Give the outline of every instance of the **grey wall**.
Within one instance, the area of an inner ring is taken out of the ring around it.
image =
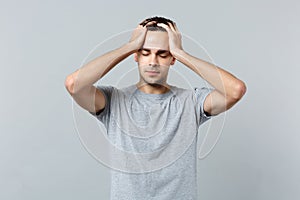
[[[100,42],[117,33],[134,28],[143,18],[154,15],[163,15],[175,19],[181,31],[190,36],[203,45],[215,62],[246,82],[248,90],[242,101],[227,113],[221,137],[217,145],[209,156],[199,162],[199,199],[220,200],[218,199],[245,200],[292,200],[300,198],[300,177],[298,169],[300,168],[300,139],[298,126],[300,94],[298,86],[299,64],[297,57],[300,51],[299,38],[300,33],[299,18],[300,6],[298,1],[273,1],[269,0],[257,1],[141,1],[30,1],[1,1],[0,12],[1,29],[0,34],[0,89],[1,93],[0,138],[0,199],[14,200],[63,199],[107,199],[109,195],[109,183],[108,169],[95,160],[82,146],[75,129],[72,113],[72,101],[64,87],[64,80],[67,75],[77,69],[90,51]]]

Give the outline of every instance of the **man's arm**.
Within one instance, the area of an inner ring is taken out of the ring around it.
[[[246,91],[246,87],[245,83],[234,76],[230,73],[210,63],[195,57],[189,54],[183,50],[181,42],[181,35],[176,26],[177,25],[173,26],[170,22],[169,27],[163,24],[158,24],[163,27],[168,31],[169,39],[170,50],[172,55],[179,61],[188,67],[195,72],[213,86],[215,90],[209,94],[205,100],[204,105],[204,110],[207,114],[212,115],[216,115],[229,109],[240,100]]]
[[[119,48],[100,56],[93,60],[88,63],[84,66],[73,73],[67,76],[65,82],[65,86],[68,91],[77,103],[82,107],[88,111],[95,113],[101,110],[105,107],[105,99],[103,93],[92,85],[96,82],[112,69],[116,65],[130,55],[138,50],[142,45],[144,41],[146,33],[146,27],[138,26],[134,31],[131,38],[129,42]]]
[[[215,89],[209,94],[205,100],[204,105],[204,111],[209,115],[216,115],[221,113],[229,109],[240,100],[246,91],[246,87],[244,83],[230,73],[208,62],[202,60],[198,58],[194,57],[183,51],[177,54],[178,60],[187,66],[212,85]]]

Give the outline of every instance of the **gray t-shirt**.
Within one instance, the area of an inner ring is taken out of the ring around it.
[[[211,90],[207,88],[196,88],[193,90],[182,89],[175,86],[171,86],[171,90],[163,94],[147,94],[139,90],[134,84],[121,90],[111,86],[97,86],[103,93],[106,99],[106,105],[102,112],[95,115],[105,126],[109,140],[118,150],[128,153],[129,156],[124,159],[111,169],[111,200],[197,200],[197,173],[196,169],[197,165],[197,138],[199,126],[211,117],[205,115],[203,108],[204,100]],[[117,158],[120,155],[112,151],[111,157]]]

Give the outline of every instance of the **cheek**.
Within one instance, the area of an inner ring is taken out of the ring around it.
[[[146,56],[144,56],[140,53],[135,53],[134,56],[135,61],[140,63],[145,62],[147,62],[148,57]]]
[[[162,75],[163,74],[164,75],[168,74],[169,70],[169,66],[162,66],[160,71]]]
[[[143,56],[137,56],[136,61],[137,62],[141,65],[148,63],[147,62],[147,57]]]
[[[168,66],[172,65],[172,59],[160,59],[160,64],[163,65]]]

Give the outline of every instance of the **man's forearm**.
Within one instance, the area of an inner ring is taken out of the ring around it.
[[[217,90],[226,97],[227,96],[234,98],[238,98],[242,96],[241,91],[238,87],[239,87],[244,84],[243,82],[234,76],[230,73],[210,63],[195,57],[187,53],[183,50],[181,50],[174,52],[173,55],[176,59],[188,67],[195,72],[210,84]]]
[[[108,72],[116,65],[127,57],[135,51],[135,48],[129,43],[127,43],[119,48],[109,52],[94,59],[72,74],[70,75],[74,77],[75,82],[74,87],[75,85],[73,93],[74,92],[75,93],[87,87],[90,87],[101,78]]]

